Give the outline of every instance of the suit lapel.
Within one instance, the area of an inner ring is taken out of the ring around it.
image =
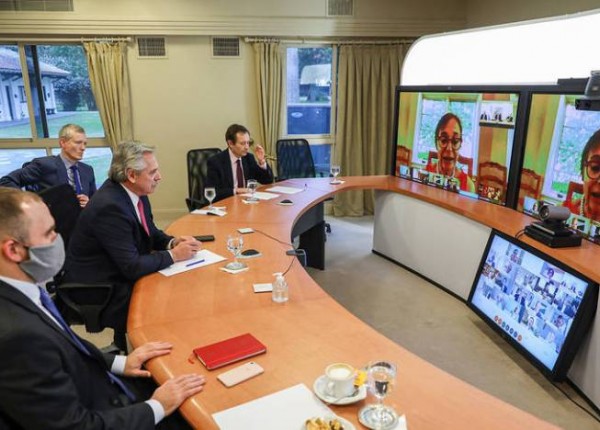
[[[227,182],[227,188],[234,188],[234,181],[231,160],[229,155],[229,151],[230,150],[226,149],[222,152],[223,156],[221,161],[223,170],[225,174],[225,178]]]
[[[60,157],[58,155],[54,157],[54,160],[56,168],[56,173],[58,181],[59,185],[60,184],[64,183],[69,184],[67,172],[65,165]]]

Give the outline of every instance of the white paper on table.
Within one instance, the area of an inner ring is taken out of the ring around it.
[[[214,414],[213,418],[222,430],[297,430],[301,429],[308,418],[334,416],[333,412],[326,406],[302,383],[294,386]]]
[[[267,189],[267,191],[270,191],[274,193],[289,194],[295,194],[299,192],[302,192],[304,190],[301,188],[292,187],[280,186],[274,186],[272,187]]]
[[[205,249],[204,250],[198,251],[194,257],[188,260],[177,262],[158,272],[166,276],[171,276],[191,270],[226,260],[226,258]]]
[[[219,209],[215,208],[211,210],[205,209],[197,209],[191,212],[191,214],[206,215],[211,215],[224,216],[228,213],[226,211]]]
[[[254,193],[254,197],[260,200],[268,200],[279,197],[279,195],[277,194],[266,192],[258,192],[258,191]],[[243,197],[249,197],[253,196],[249,193],[245,193],[247,194],[242,194]]]

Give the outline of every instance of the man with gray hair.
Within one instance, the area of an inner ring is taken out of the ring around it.
[[[98,191],[78,220],[69,244],[62,282],[108,282],[115,285],[111,299],[100,320],[103,326],[115,328],[115,345],[122,350],[126,350],[125,334],[128,308],[133,285],[139,278],[165,268],[176,262],[191,258],[200,247],[200,242],[190,236],[172,237],[157,228],[154,223],[148,196],[154,192],[161,178],[154,147],[132,141],[121,143],[114,151],[108,179]]]
[[[69,184],[73,188],[81,207],[85,207],[89,199],[96,190],[94,171],[90,165],[81,162],[87,145],[87,140],[84,129],[78,125],[72,124],[66,124],[59,132],[59,143],[61,150],[59,155],[36,158],[25,164],[23,168],[17,169],[0,179],[0,186],[4,186],[16,188],[28,187],[40,191],[63,184]]]

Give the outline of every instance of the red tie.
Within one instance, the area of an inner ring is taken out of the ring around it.
[[[236,169],[237,183],[237,188],[244,188],[244,178],[241,163],[241,159],[237,159],[236,163],[237,165]]]
[[[149,237],[149,229],[146,220],[144,210],[144,206],[142,201],[141,198],[138,200],[137,207],[139,212],[140,218],[141,223],[145,231],[148,235]]]

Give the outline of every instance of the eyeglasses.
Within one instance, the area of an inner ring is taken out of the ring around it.
[[[446,148],[447,147],[449,143],[451,143],[453,148],[458,150],[461,146],[462,142],[462,138],[457,136],[455,136],[451,138],[445,134],[443,134],[439,136],[438,135],[437,140],[440,144],[442,148]]]
[[[593,157],[592,159],[585,161],[586,172],[588,177],[593,180],[598,179],[600,176],[600,158],[596,157]]]

